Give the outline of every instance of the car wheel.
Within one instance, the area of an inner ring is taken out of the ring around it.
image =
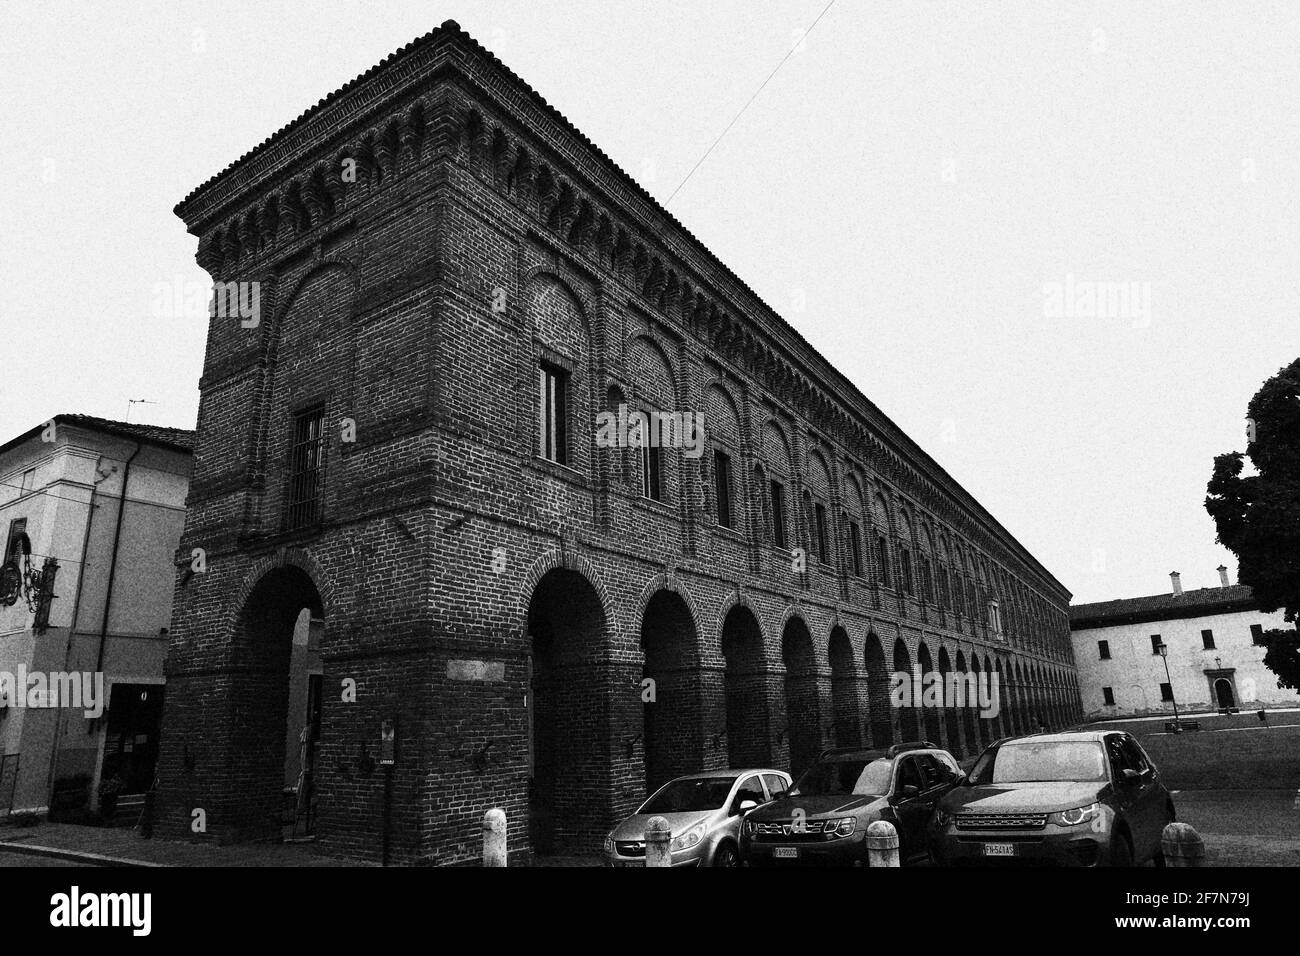
[[[732,868],[740,866],[740,859],[735,846],[730,843],[722,843],[715,851],[712,862],[712,866],[717,867],[727,867]]]
[[[1127,838],[1123,835],[1117,834],[1112,840],[1110,851],[1110,867],[1133,867],[1133,853]]]

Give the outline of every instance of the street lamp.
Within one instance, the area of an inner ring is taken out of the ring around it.
[[[1170,687],[1171,701],[1174,707],[1175,720],[1174,723],[1176,728],[1181,729],[1180,722],[1179,713],[1170,675],[1167,661],[1168,651],[1167,645],[1162,642],[1159,646],[1158,650],[1164,664],[1168,683]]]

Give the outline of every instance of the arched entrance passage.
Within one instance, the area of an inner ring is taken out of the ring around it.
[[[1232,707],[1237,706],[1235,695],[1231,683],[1228,679],[1220,677],[1216,679],[1214,683],[1216,701],[1219,708]]]
[[[293,812],[294,830],[299,836],[311,831],[315,816],[315,755],[320,732],[321,685],[319,647],[325,614],[321,595],[309,574],[297,565],[283,565],[264,573],[251,590],[239,615],[233,657],[240,669],[240,690],[229,695],[232,733],[231,752],[238,763],[240,797],[235,815],[240,836],[279,833],[287,815],[285,787],[294,787]]]
[[[889,698],[889,671],[879,638],[873,631],[866,636],[864,655],[867,677],[869,718],[872,746],[878,748],[886,747],[893,743],[892,713]]]
[[[806,624],[800,618],[794,617],[787,622],[782,634],[782,657],[786,669],[785,684],[787,730],[790,752],[790,772],[796,778],[816,759],[822,748],[821,713],[812,640]]]
[[[978,701],[978,694],[976,699],[968,702],[974,715],[981,748],[985,747],[992,742],[992,732],[989,720],[981,716]],[[978,688],[982,680],[984,671],[978,656],[973,654],[970,661],[970,670],[974,677],[974,687]]]
[[[586,848],[601,838],[600,802],[589,791],[600,778],[605,757],[602,736],[604,670],[607,624],[599,596],[588,580],[576,571],[556,567],[541,578],[529,603],[528,626],[531,639],[529,707],[529,827],[532,850],[542,855]]]
[[[909,682],[907,690],[909,696],[904,699],[908,706],[897,707],[898,738],[900,742],[917,741],[920,737],[920,722],[917,715],[916,701],[910,699],[912,686],[912,668],[910,655],[902,639],[896,639],[893,652],[893,666],[896,675]]]
[[[986,658],[986,675],[988,697],[997,713],[990,719],[991,733],[995,739],[1011,735],[1007,725],[1007,716],[1003,708],[1004,700],[1002,693],[1004,684],[1000,661],[991,662]]]
[[[771,766],[771,753],[767,679],[761,633],[757,620],[751,611],[743,605],[737,605],[728,612],[722,627],[721,647],[725,662],[724,683],[728,764],[734,768]]]
[[[947,747],[952,754],[959,759],[964,758],[964,749],[959,724],[958,709],[950,698],[950,683],[948,676],[951,672],[951,663],[946,649],[941,646],[938,657],[938,670],[941,676],[945,693],[943,716]]]
[[[1013,733],[1024,734],[1029,732],[1026,720],[1026,710],[1024,698],[1024,678],[1018,661],[1013,661],[1009,667],[1009,675],[1010,681],[1007,691],[1007,698],[1011,711],[1010,715],[1013,726]]]
[[[941,697],[936,701],[917,701],[921,706],[922,719],[925,739],[942,746],[941,715],[941,710],[939,706],[930,706],[943,702]],[[927,681],[929,677],[934,671],[933,661],[926,645],[922,643],[918,650],[918,667],[921,673],[923,682]]]
[[[975,719],[976,712],[971,706],[969,690],[969,681],[965,679],[969,673],[963,652],[958,651],[956,655],[956,670],[966,682],[967,688],[966,699],[961,710],[961,719],[966,750],[969,756],[978,754],[981,750]]]
[[[861,710],[859,695],[860,684],[854,663],[852,648],[846,630],[837,626],[831,632],[829,643],[829,656],[834,716],[833,734],[835,747],[855,747],[861,745]]]
[[[647,793],[674,777],[700,770],[703,765],[701,679],[698,658],[698,636],[694,620],[683,598],[675,592],[660,589],[647,603],[642,620],[640,642],[644,657],[643,677],[653,681],[653,685],[643,685],[643,737]],[[654,691],[652,700],[646,700],[650,686]]]

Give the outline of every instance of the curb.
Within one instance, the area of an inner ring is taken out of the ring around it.
[[[67,860],[73,862],[88,862],[98,866],[108,866],[138,868],[163,868],[165,864],[130,859],[74,850],[23,843],[0,841],[0,851]]]

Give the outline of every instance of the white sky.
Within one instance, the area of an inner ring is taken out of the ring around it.
[[[1300,3],[878,3],[838,0],[669,205],[681,220],[940,463],[1083,601],[1161,592],[1176,569],[1188,588],[1217,585],[1216,565],[1236,566],[1201,505],[1214,454],[1243,446],[1245,405],[1262,381],[1299,354]],[[0,204],[0,440],[64,411],[123,419],[133,398],[132,420],[193,427],[207,316],[159,314],[158,284],[207,282],[193,260],[196,244],[170,210],[190,190],[349,79],[449,17],[456,19],[664,201],[825,6],[826,0],[595,2],[65,3],[0,3],[4,196]],[[1048,318],[1043,286],[1069,278],[1150,288],[1151,318]]]

